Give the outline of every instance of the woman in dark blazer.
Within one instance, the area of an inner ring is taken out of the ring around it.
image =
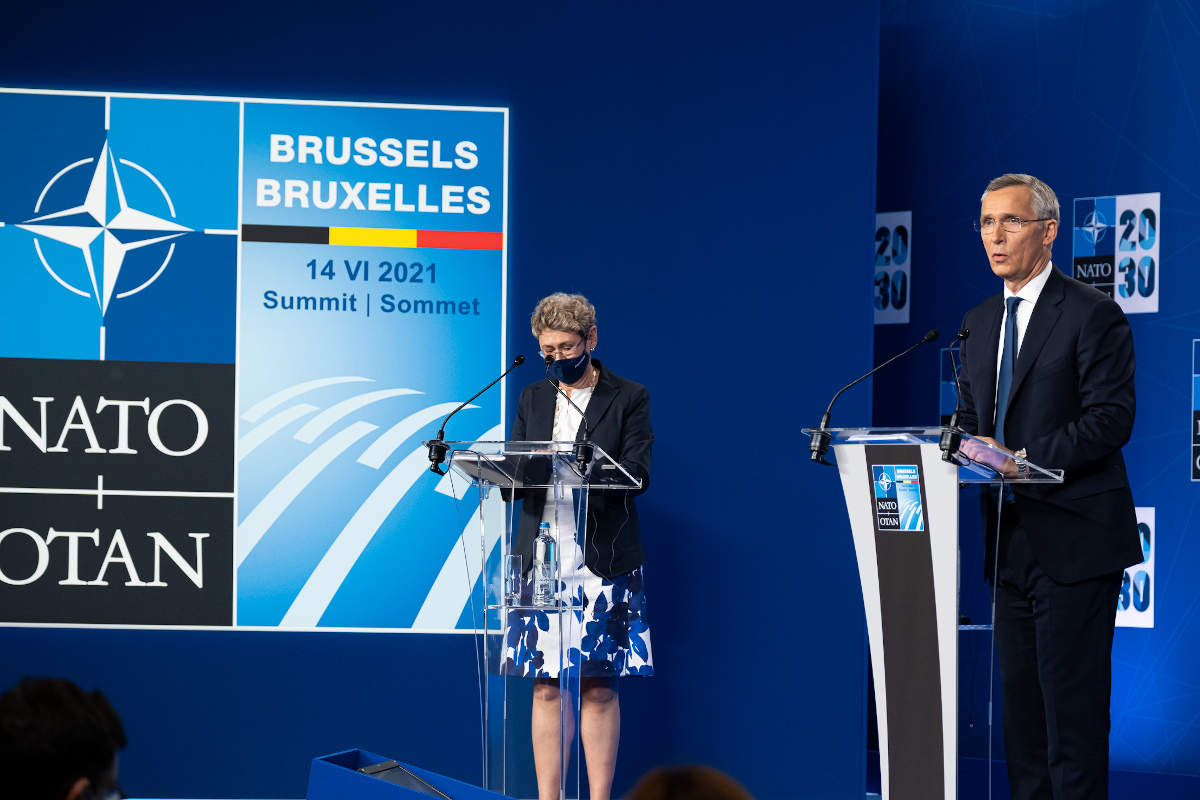
[[[528,572],[539,525],[548,523],[561,553],[559,583],[570,587],[579,624],[569,626],[579,635],[567,643],[561,662],[579,670],[581,694],[579,727],[593,800],[609,800],[619,738],[620,720],[617,677],[654,674],[646,615],[643,570],[644,555],[634,497],[648,487],[653,435],[650,422],[648,392],[644,386],[618,376],[590,356],[598,343],[595,308],[583,296],[557,293],[540,300],[530,321],[552,379],[571,400],[569,404],[548,380],[540,380],[523,389],[510,439],[534,441],[575,441],[584,420],[571,403],[584,411],[590,439],[642,484],[639,490],[595,490],[588,493],[584,547],[579,546],[570,492],[556,501],[548,490],[527,490],[517,495],[522,505],[514,547]],[[536,678],[532,716],[532,737],[540,798],[558,798],[560,781],[559,629],[538,612],[510,611],[506,673]]]

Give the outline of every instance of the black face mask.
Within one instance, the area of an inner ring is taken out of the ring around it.
[[[548,365],[548,374],[561,383],[569,385],[578,382],[586,373],[590,365],[590,354],[585,348],[579,356],[555,360]]]

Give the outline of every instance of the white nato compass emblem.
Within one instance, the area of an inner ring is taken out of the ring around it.
[[[34,217],[14,226],[34,234],[34,246],[41,264],[57,283],[77,295],[94,298],[103,319],[113,299],[121,299],[141,292],[155,282],[166,269],[174,252],[173,240],[193,230],[173,221],[176,211],[167,190],[151,172],[133,161],[117,158],[106,140],[98,157],[81,159],[63,168],[45,185],[35,204]],[[134,287],[117,292],[118,279],[127,254],[133,250],[169,242],[161,262],[148,278]],[[129,206],[120,168],[138,172],[156,188],[170,217],[166,218]],[[77,169],[87,169],[91,165],[92,172],[87,191],[80,204],[45,213],[46,200],[59,181]],[[62,265],[57,271],[46,258],[40,241],[43,237],[81,250],[89,284],[77,285],[81,276],[77,267],[72,271],[79,277],[74,281],[66,279]]]
[[[893,484],[893,481],[887,473],[884,473],[876,480],[882,492],[886,494],[890,491]]]
[[[1083,224],[1079,227],[1089,239],[1091,244],[1095,245],[1103,239],[1109,227],[1106,220],[1098,209],[1089,213],[1085,218]]]

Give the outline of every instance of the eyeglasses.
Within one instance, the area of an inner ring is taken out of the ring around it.
[[[1037,222],[1048,221],[1053,218],[1024,219],[1016,216],[1007,216],[1000,219],[1000,225],[1006,232],[1013,233],[1020,232],[1025,224]],[[995,230],[996,220],[991,217],[987,217],[980,220],[974,220],[973,225],[975,231],[985,234],[990,234]]]
[[[547,358],[551,358],[555,360],[572,357],[576,355],[584,345],[583,338],[571,345],[565,345],[558,347],[543,347],[539,350],[539,354],[543,359]]]

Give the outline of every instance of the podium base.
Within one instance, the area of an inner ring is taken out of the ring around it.
[[[394,770],[383,770],[373,774],[366,774],[358,770],[389,761],[386,757],[359,749],[351,749],[313,759],[306,800],[428,800],[432,797],[448,798],[452,800],[515,800],[513,798],[406,764],[395,763],[416,780],[410,780],[406,786],[392,781]]]

